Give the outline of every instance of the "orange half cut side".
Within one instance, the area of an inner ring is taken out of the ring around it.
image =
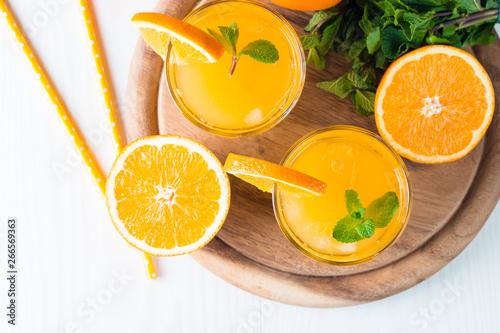
[[[477,145],[485,133],[492,119],[495,101],[492,83],[484,68],[472,55],[460,49],[442,45],[432,45],[415,50],[396,60],[387,70],[378,88],[375,103],[375,115],[377,126],[381,135],[401,155],[413,161],[424,163],[441,163],[453,161],[463,157]]]

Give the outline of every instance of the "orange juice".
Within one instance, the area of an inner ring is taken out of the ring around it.
[[[196,125],[218,135],[227,136],[240,136],[256,134],[271,128],[284,118],[292,109],[301,93],[305,77],[305,64],[303,51],[295,31],[281,15],[260,3],[249,1],[215,1],[198,9],[184,20],[207,32],[207,28],[218,31],[218,26],[228,26],[235,21],[239,28],[238,51],[251,42],[260,39],[268,40],[275,45],[279,53],[279,60],[272,64],[259,63],[247,56],[241,57],[232,76],[229,75],[233,56],[226,52],[221,59],[214,63],[198,64],[177,64],[171,50],[167,56],[167,79],[170,92],[175,102],[183,114]]]
[[[360,263],[370,259],[383,251],[391,245],[403,230],[409,217],[410,205],[410,188],[407,170],[399,156],[379,137],[368,131],[348,126],[335,126],[314,132],[300,140],[292,147],[281,164],[321,180],[328,184],[325,196],[311,196],[299,197],[288,194],[276,187],[273,198],[278,221],[284,233],[297,248],[310,257],[322,262],[341,265]],[[390,191],[396,192],[401,206],[386,228],[377,228],[371,237],[354,243],[340,243],[332,237],[332,232],[337,222],[348,214],[345,203],[344,195],[346,190],[354,190],[358,192],[362,203],[365,208],[373,201]]]

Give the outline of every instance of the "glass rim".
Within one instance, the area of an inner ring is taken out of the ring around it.
[[[192,112],[178,97],[173,91],[172,78],[169,74],[171,53],[172,48],[170,42],[168,47],[165,59],[165,72],[167,88],[172,99],[178,110],[192,123],[198,127],[210,133],[225,137],[243,137],[255,135],[266,131],[274,127],[286,118],[286,117],[296,105],[302,93],[305,84],[306,72],[306,61],[305,54],[298,36],[295,30],[287,20],[277,11],[264,4],[254,0],[214,0],[195,9],[186,16],[182,21],[186,21],[206,8],[223,3],[248,3],[259,7],[265,10],[277,18],[280,22],[284,24],[288,31],[285,34],[287,38],[292,37],[294,44],[292,48],[300,59],[297,63],[299,66],[299,79],[295,84],[297,88],[293,96],[289,92],[289,96],[279,109],[266,121],[258,125],[242,129],[228,129],[223,127],[213,126],[203,121]],[[284,111],[280,111],[288,102],[289,104]]]
[[[400,229],[390,242],[387,243],[382,249],[371,255],[357,260],[347,261],[340,261],[330,260],[318,255],[319,251],[313,250],[308,250],[307,246],[303,246],[297,242],[298,237],[289,227],[280,205],[280,192],[277,185],[274,185],[272,194],[273,208],[275,217],[282,232],[291,244],[302,253],[308,257],[322,263],[337,266],[351,266],[363,263],[371,260],[385,252],[397,241],[404,231],[409,221],[412,205],[412,192],[410,178],[408,170],[400,155],[381,137],[375,133],[366,129],[360,127],[347,125],[334,125],[315,130],[302,137],[289,148],[280,162],[280,166],[284,166],[290,156],[292,156],[298,149],[302,148],[301,145],[310,139],[325,132],[342,131],[353,131],[367,135],[381,143],[388,149],[396,160],[403,174],[403,186],[406,190],[407,194],[406,205],[406,211],[402,227]]]

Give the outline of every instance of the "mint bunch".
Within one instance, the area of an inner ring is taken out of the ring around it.
[[[246,55],[259,62],[270,64],[277,62],[279,59],[279,53],[275,45],[269,41],[261,39],[251,42],[238,52],[237,51],[237,44],[239,37],[239,29],[237,23],[233,22],[228,26],[218,26],[220,33],[208,28],[208,32],[221,43],[232,57],[232,64],[228,74],[232,76],[235,70],[238,61],[242,55]]]
[[[359,195],[355,190],[347,190],[345,193],[345,204],[347,209],[348,215],[338,221],[333,230],[332,237],[339,242],[346,243],[353,243],[371,237],[377,228],[384,228],[389,224],[399,208],[399,201],[395,192],[388,192],[381,197],[375,200],[365,209],[361,203]]]
[[[330,50],[353,62],[352,68],[344,75],[331,81],[319,82],[317,86],[342,98],[350,96],[360,115],[365,116],[373,114],[376,89],[387,67],[396,59],[407,52],[425,45],[436,44],[445,44],[461,48],[467,45],[488,44],[494,42],[495,36],[492,30],[499,14],[498,0],[344,0],[335,7],[317,12],[304,29],[309,35],[300,37],[304,50],[309,50],[307,63],[314,62],[319,69],[325,68],[325,57]]]

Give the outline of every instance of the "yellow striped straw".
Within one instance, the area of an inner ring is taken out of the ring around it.
[[[86,33],[87,40],[92,59],[97,80],[100,86],[100,91],[102,95],[102,99],[104,104],[104,109],[107,116],[109,126],[112,131],[114,142],[114,146],[119,153],[123,147],[123,142],[117,120],[114,105],[113,107],[112,97],[104,65],[102,58],[102,54],[99,49],[100,42],[93,26],[93,16],[91,12],[92,8],[88,4],[87,0],[79,0],[79,10]],[[143,261],[147,270],[148,278],[152,279],[156,278],[156,274],[153,262],[151,256],[143,252]]]
[[[7,6],[3,0],[0,0],[0,20],[6,22],[12,36],[14,42],[19,48],[30,68],[31,68],[54,111],[58,114],[60,120],[70,140],[73,144],[75,149],[79,152],[86,167],[98,187],[103,198],[105,198],[105,177],[102,171],[96,163],[95,159],[82,136],[78,128],[72,120],[70,115],[66,112],[65,108],[58,94],[48,78],[43,71],[35,53],[31,50],[28,40],[25,39],[15,19],[11,14]]]
[[[10,28],[14,43],[18,46],[27,61],[29,66],[38,80],[42,89],[49,101],[53,109],[58,115],[69,137],[75,148],[81,155],[82,159],[95,182],[100,189],[103,196],[105,192],[105,182],[106,178],[99,167],[96,163],[94,158],[76,125],[75,126],[70,116],[65,110],[65,108],[56,91],[42,69],[37,59],[36,55],[31,49],[28,42],[23,36],[15,19],[11,14],[3,0],[0,0],[0,14],[3,20],[7,23]]]
[[[109,125],[112,131],[115,147],[119,153],[123,147],[123,142],[117,121],[107,77],[102,58],[102,54],[99,49],[99,40],[96,35],[93,25],[93,21],[92,17],[91,8],[86,0],[79,0],[81,17],[85,28],[88,45],[93,59],[92,61],[94,65],[95,72],[100,88],[104,105],[107,115],[109,121]]]

